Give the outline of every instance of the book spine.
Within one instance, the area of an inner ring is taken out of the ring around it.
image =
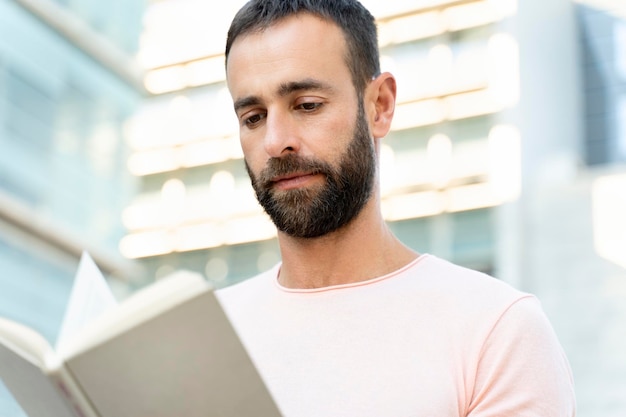
[[[100,417],[91,404],[83,392],[69,372],[65,367],[62,365],[49,372],[49,376],[55,386],[66,402],[72,410],[76,417]]]

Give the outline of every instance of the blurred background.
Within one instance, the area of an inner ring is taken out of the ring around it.
[[[384,214],[395,234],[412,247],[491,274],[539,297],[574,367],[580,417],[623,417],[626,413],[626,2],[619,0],[363,0],[378,20],[383,69],[396,74],[399,92],[394,128],[384,142],[381,160]],[[197,271],[219,288],[247,278],[280,261],[274,229],[257,204],[243,166],[236,121],[224,79],[223,47],[228,24],[243,0],[216,3],[205,0],[0,0],[0,314],[30,325],[54,343],[82,249],[98,262],[119,300],[159,278],[181,268]],[[0,416],[23,416],[8,392],[0,386]]]

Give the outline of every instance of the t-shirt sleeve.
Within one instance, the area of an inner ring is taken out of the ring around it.
[[[573,380],[570,366],[555,333],[536,298],[529,295],[516,301],[503,314],[494,326],[483,347],[474,383],[474,390],[469,409],[468,417],[498,417],[505,416],[528,417],[575,417],[575,401]]]

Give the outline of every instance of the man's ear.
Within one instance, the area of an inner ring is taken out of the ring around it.
[[[374,138],[384,138],[390,130],[395,108],[396,92],[396,81],[393,75],[387,71],[378,76],[371,82],[367,88],[367,97],[369,105],[368,109],[371,132]]]

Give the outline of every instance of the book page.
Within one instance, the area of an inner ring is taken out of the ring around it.
[[[144,322],[163,313],[177,305],[187,300],[212,289],[209,283],[198,274],[190,271],[178,271],[137,291],[114,308],[108,310],[93,320],[70,340],[62,345],[62,349],[58,349],[57,353],[65,359],[79,354],[111,339],[122,333],[127,331]]]
[[[86,325],[109,309],[117,305],[117,303],[104,277],[91,257],[88,253],[83,252],[70,296],[65,314],[59,335],[57,339],[56,350],[59,351],[64,349],[64,347],[72,337],[81,331]]]
[[[34,330],[24,325],[5,318],[0,317],[0,344],[5,346],[27,361],[43,369],[45,366],[46,356],[53,351],[47,340]]]
[[[74,417],[75,415],[70,404],[60,395],[53,381],[46,376],[45,364],[47,356],[54,354],[48,342],[40,335],[31,329],[23,325],[7,319],[0,318],[0,377],[8,389],[24,411],[31,417]]]

